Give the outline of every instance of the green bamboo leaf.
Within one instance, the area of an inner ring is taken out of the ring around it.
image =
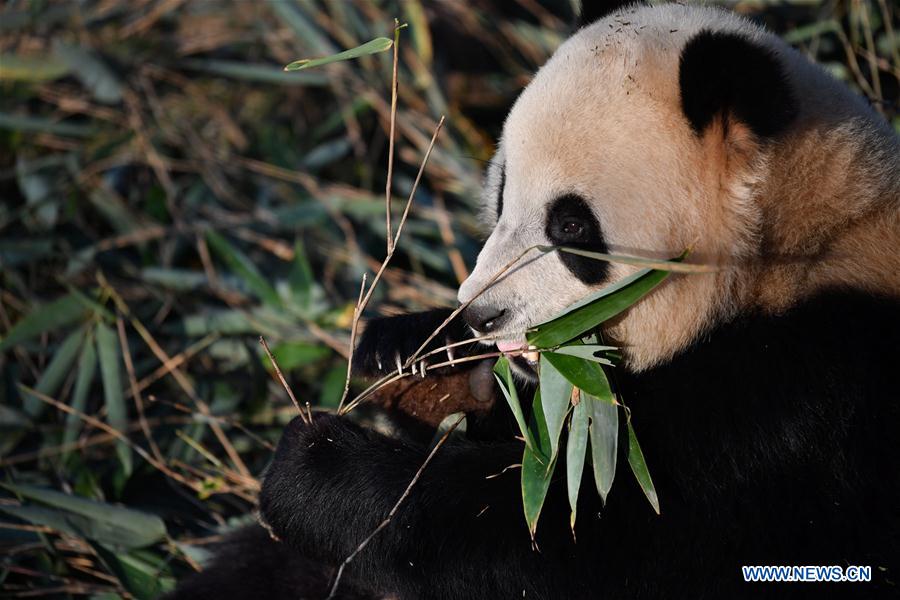
[[[276,291],[268,282],[259,271],[256,266],[248,257],[233,246],[222,236],[212,230],[208,230],[206,236],[210,248],[221,258],[232,271],[244,281],[248,288],[264,302],[277,306],[281,306],[281,300]]]
[[[660,515],[660,508],[658,496],[653,483],[642,452],[632,425],[629,420],[627,427],[628,427],[628,462],[635,476],[645,495],[656,513]]]
[[[143,547],[165,539],[166,529],[164,522],[158,516],[117,505],[98,501],[53,490],[28,485],[2,483],[1,486],[21,496],[36,502],[43,506],[0,506],[1,510],[14,509],[18,515],[33,523],[46,525],[82,537],[116,545],[125,548]]]
[[[316,320],[329,306],[322,288],[317,282],[311,266],[303,243],[298,239],[294,247],[294,258],[288,278],[288,285],[290,302],[288,308],[295,312],[302,320]]]
[[[549,360],[541,360],[539,383],[540,389],[541,407],[548,431],[551,461],[555,460],[559,447],[559,440],[570,404],[573,386],[569,381],[556,367],[554,362]],[[583,362],[578,359],[572,358],[572,360]]]
[[[122,387],[121,367],[122,363],[116,334],[104,322],[98,322],[96,329],[96,341],[104,392],[105,405],[107,410],[107,419],[111,427],[126,435],[128,426],[128,417]],[[132,459],[130,447],[121,440],[116,442],[116,450],[126,476],[132,472]]]
[[[589,418],[587,403],[581,400],[573,409],[570,421],[566,455],[567,483],[568,497],[571,510],[570,526],[574,534],[577,510],[577,500],[579,494],[588,442]]]
[[[66,282],[65,286],[70,293],[81,302],[83,306],[95,316],[99,316],[109,321],[115,320],[112,312],[92,297],[84,293]],[[96,297],[98,290],[92,290],[90,293]]]
[[[621,313],[647,294],[668,277],[669,272],[656,270],[642,270],[611,285],[606,287],[564,310],[560,315],[538,326],[526,335],[529,343],[540,348],[551,348],[572,340],[603,322]]]
[[[312,303],[315,278],[302,241],[298,238],[295,244],[295,254],[288,280],[292,298],[296,301],[297,305],[304,310],[308,310]]]
[[[341,364],[334,366],[327,371],[323,377],[320,395],[317,405],[324,408],[331,408],[336,409],[339,405],[343,390],[346,373],[345,365]]]
[[[524,512],[530,535],[534,538],[541,510],[552,478],[555,462],[540,456],[526,445],[523,457],[522,466],[522,487]]]
[[[541,352],[541,363],[547,362],[552,364],[560,374],[576,387],[594,396],[603,398],[611,397],[611,393],[609,383],[601,365],[595,362],[577,357],[554,352]],[[541,376],[543,377],[543,370]]]
[[[174,581],[172,577],[160,577],[160,568],[132,554],[116,552],[102,544],[92,542],[91,546],[111,573],[113,573],[125,589],[138,600],[154,600],[174,587]]]
[[[493,370],[501,391],[511,409],[520,431],[526,442],[527,447],[533,446],[533,441],[524,416],[512,375],[508,359],[504,357],[500,357],[495,364]]]
[[[551,448],[550,437],[543,414],[540,389],[535,394],[532,409],[532,416],[529,429],[535,445],[525,447],[522,464],[522,480],[523,508],[530,535],[534,538],[541,510],[554,472],[555,460],[550,459]]]
[[[612,486],[616,471],[618,440],[618,409],[611,394],[607,397],[596,397],[583,392],[580,399],[587,405],[590,416],[590,435],[593,470],[595,484],[602,501],[605,505],[607,496]]]
[[[541,362],[555,365],[558,372],[581,391],[581,403],[587,404],[587,410],[590,420],[590,435],[594,476],[599,495],[604,503],[611,487],[615,475],[618,437],[618,416],[617,409],[608,379],[600,364],[574,356],[564,355],[553,352],[543,352]]]
[[[302,59],[292,62],[284,67],[284,71],[296,71],[328,64],[357,58],[382,52],[387,50],[393,46],[393,41],[385,37],[378,37],[357,47],[340,52],[326,57],[311,59]]]
[[[62,384],[71,371],[72,366],[78,354],[84,339],[84,328],[77,328],[62,342],[54,354],[52,359],[43,372],[34,388],[36,392],[52,397],[56,394]],[[23,409],[30,417],[35,418],[43,412],[46,404],[36,397],[25,392]]]
[[[618,351],[617,347],[592,344],[576,344],[572,345],[562,346],[554,350],[554,354],[560,354],[577,357],[586,360],[592,361],[603,365],[614,366],[614,362],[606,357],[602,356],[602,354]]]
[[[70,406],[75,410],[84,413],[88,394],[92,385],[96,371],[97,359],[92,334],[82,346],[82,352],[78,364],[78,370]],[[78,415],[70,413],[66,415],[65,427],[62,441],[64,445],[75,441],[81,429],[82,421]]]
[[[329,348],[318,344],[314,344],[298,341],[280,343],[272,348],[272,352],[276,359],[280,368],[284,371],[290,371],[296,368],[318,362],[332,353]],[[263,352],[260,347],[259,352],[262,357]]]
[[[88,311],[80,299],[75,294],[69,294],[51,302],[38,306],[14,325],[0,343],[0,352],[6,351],[13,346],[29,340],[43,333],[63,328],[84,318]]]

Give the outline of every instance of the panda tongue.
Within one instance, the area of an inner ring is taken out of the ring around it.
[[[500,340],[502,341],[497,341],[496,345],[499,351],[504,353],[517,352],[521,351],[525,347],[525,343],[521,341],[512,341]]]

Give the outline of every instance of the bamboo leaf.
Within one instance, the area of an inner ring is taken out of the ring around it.
[[[670,275],[667,271],[651,270],[642,270],[611,285],[606,287],[564,310],[560,315],[538,326],[533,331],[526,333],[529,343],[540,348],[551,348],[574,339],[605,321],[619,314],[650,292]]]
[[[112,427],[124,434],[127,434],[128,422],[127,411],[122,386],[121,368],[122,364],[117,337],[110,327],[100,321],[96,328],[96,341],[104,392],[105,405],[107,410],[107,420]],[[116,451],[126,475],[130,474],[132,470],[132,461],[131,450],[127,444],[121,440],[116,442]]]
[[[550,362],[560,374],[576,387],[594,396],[604,398],[612,396],[608,380],[600,364],[577,357],[551,352],[542,352],[541,357],[541,362]],[[543,377],[543,370],[541,376]]]
[[[637,438],[631,423],[628,421],[628,462],[642,490],[656,513],[660,515],[660,507],[658,497]]]
[[[75,410],[84,413],[88,395],[96,373],[97,359],[93,340],[91,335],[82,346],[82,352],[78,364],[78,370],[70,406]],[[70,413],[66,415],[65,427],[62,441],[64,445],[74,442],[81,429],[81,420],[78,415]]]
[[[84,318],[88,312],[82,301],[75,294],[69,294],[51,302],[38,306],[11,328],[4,339],[0,343],[0,352],[6,351],[13,346],[22,343],[49,331],[63,328]]]
[[[532,446],[526,445],[522,463],[522,480],[523,508],[529,531],[533,539],[535,534],[540,514],[555,467],[555,459],[550,459],[551,447],[549,434],[541,405],[541,395],[539,389],[535,394],[532,409],[532,416],[529,429],[534,442]]]
[[[551,461],[555,460],[559,447],[559,440],[570,404],[573,386],[569,381],[556,367],[553,361],[547,360],[541,360],[539,381],[541,402],[540,406],[544,416],[548,432],[550,448],[550,455]],[[571,359],[582,362],[578,359]]]
[[[566,455],[567,483],[568,497],[571,510],[570,526],[574,534],[577,511],[577,500],[579,494],[588,442],[589,418],[587,403],[581,400],[573,409],[570,421]]]
[[[572,345],[562,346],[554,350],[554,354],[559,354],[577,357],[586,360],[592,361],[603,365],[614,366],[614,362],[602,354],[617,352],[617,347],[591,344],[574,344]]]
[[[508,360],[504,357],[500,357],[497,361],[493,369],[501,391],[509,406],[519,427],[520,431],[526,442],[526,446],[533,446],[534,442],[526,422],[524,414],[520,403]]]
[[[0,485],[16,494],[34,501],[48,508],[40,506],[2,506],[2,510],[17,509],[9,512],[33,523],[46,525],[82,537],[112,544],[125,548],[136,548],[150,545],[164,539],[166,535],[165,523],[158,516],[117,505],[98,501],[53,490],[28,485],[4,483]]]
[[[82,345],[84,338],[84,328],[78,328],[71,333],[60,345],[35,386],[34,390],[48,396],[54,396],[68,375]],[[26,393],[23,409],[30,417],[35,418],[42,412],[46,404],[35,397]]]
[[[618,442],[618,409],[611,395],[607,397],[596,397],[584,392],[581,396],[582,402],[589,406],[591,452],[595,484],[602,501],[605,505],[607,496],[612,486],[616,470]]]
[[[390,39],[385,37],[378,37],[357,47],[340,52],[326,57],[311,59],[301,59],[290,63],[284,67],[284,71],[296,71],[328,64],[357,58],[382,52],[392,47],[394,42]]]
[[[259,271],[256,266],[248,257],[233,246],[223,237],[212,230],[208,230],[206,237],[210,247],[236,275],[240,277],[253,293],[266,303],[277,306],[281,306],[281,300],[276,291]]]
[[[93,543],[92,547],[106,566],[116,577],[125,589],[138,600],[154,600],[174,587],[174,582],[171,577],[160,577],[160,568],[151,564],[132,554],[115,552],[101,544]]]
[[[272,352],[281,369],[287,372],[299,367],[316,363],[333,353],[329,348],[322,345],[309,343],[298,341],[292,341],[279,344],[272,348]]]

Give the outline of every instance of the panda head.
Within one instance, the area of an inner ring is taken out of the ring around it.
[[[748,305],[754,293],[754,260],[765,255],[764,224],[770,221],[762,196],[769,186],[785,184],[773,177],[773,157],[796,130],[814,128],[818,122],[869,113],[837,84],[774,37],[736,15],[715,9],[673,4],[653,7],[625,7],[586,27],[564,43],[521,94],[507,118],[499,146],[487,173],[483,200],[485,220],[491,231],[472,273],[459,290],[459,302],[471,302],[462,315],[476,335],[492,335],[502,350],[524,344],[524,332],[591,292],[633,272],[636,268],[563,253],[532,250],[498,278],[499,270],[536,245],[556,245],[657,258],[672,258],[691,248],[690,260],[724,267],[711,274],[674,276],[606,329],[609,337],[622,345],[628,366],[639,371],[666,360],[716,323]],[[827,94],[831,107],[814,99],[801,105],[794,98]]]

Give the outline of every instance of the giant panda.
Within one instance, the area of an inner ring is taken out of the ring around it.
[[[336,597],[464,600],[493,599],[900,597],[900,160],[900,141],[888,124],[861,99],[774,36],[733,13],[706,7],[667,4],[619,6],[578,31],[541,68],[513,106],[486,178],[484,205],[490,234],[458,299],[467,305],[457,335],[491,335],[502,351],[521,347],[524,332],[592,291],[631,274],[633,267],[559,253],[531,253],[489,286],[499,268],[531,246],[553,244],[667,259],[691,248],[688,260],[718,267],[712,273],[676,275],[601,331],[622,350],[623,362],[612,371],[613,383],[637,431],[660,498],[661,514],[654,513],[631,478],[618,476],[604,506],[595,494],[582,492],[577,527],[570,533],[564,476],[552,482],[534,544],[523,519],[519,472],[523,444],[510,433],[476,439],[454,438],[439,450],[393,518],[347,566]],[[323,414],[308,425],[296,420],[286,429],[264,480],[258,508],[273,537],[259,529],[244,531],[209,570],[182,588],[180,597],[325,598],[335,568],[384,520],[430,451],[427,443],[382,435],[343,417]],[[421,343],[429,328],[408,324],[441,323],[445,314],[426,314],[373,323],[356,353],[371,371],[389,371]],[[747,583],[742,565],[871,566],[870,583]],[[533,367],[517,357],[516,370],[525,386],[534,379]],[[324,580],[310,587],[309,571],[327,564]]]

